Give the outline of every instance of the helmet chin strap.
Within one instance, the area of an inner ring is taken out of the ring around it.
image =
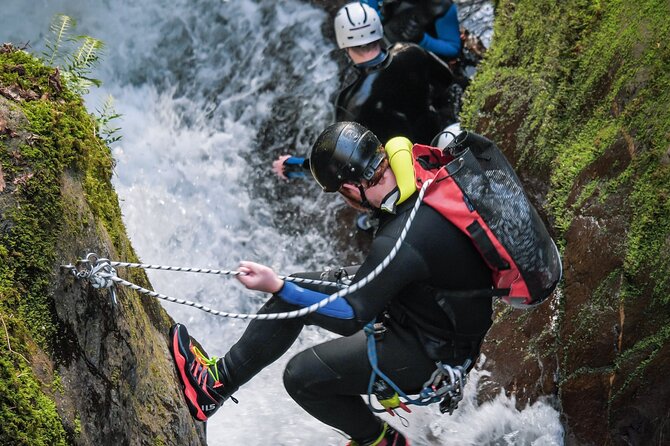
[[[382,210],[389,213],[394,214],[396,213],[396,208],[401,196],[400,190],[398,186],[397,186],[387,194],[383,199],[380,208]]]
[[[360,202],[361,206],[371,210],[375,209],[370,203],[367,199],[363,186],[359,183],[357,186],[361,197],[361,201]]]

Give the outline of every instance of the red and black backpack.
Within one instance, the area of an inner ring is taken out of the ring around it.
[[[424,145],[414,145],[413,152],[417,185],[420,189],[429,178],[433,180],[426,190],[423,202],[439,212],[468,236],[479,251],[492,272],[494,286],[493,290],[474,290],[465,294],[479,295],[489,293],[518,308],[526,308],[539,304],[551,295],[562,275],[562,268],[559,251],[534,207],[529,201],[517,176],[506,158],[494,143],[483,136],[463,131],[444,150]]]

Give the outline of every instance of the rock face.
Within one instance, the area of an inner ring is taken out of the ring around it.
[[[480,400],[502,388],[516,395],[520,407],[549,395],[562,413],[568,445],[637,445],[666,444],[670,435],[670,382],[663,375],[670,365],[670,169],[667,162],[670,143],[670,58],[668,17],[670,4],[656,1],[595,3],[570,0],[566,2],[505,0],[497,3],[494,44],[469,90],[463,119],[465,128],[474,129],[496,141],[515,165],[536,207],[545,215],[563,252],[564,281],[552,300],[527,313],[501,307],[483,350],[487,359],[482,367],[492,372],[491,380],[485,384]]]
[[[113,305],[108,290],[95,290],[86,282],[77,281],[60,265],[80,258],[90,251],[109,258],[137,259],[123,229],[118,201],[110,182],[113,163],[108,147],[96,135],[96,121],[86,112],[81,99],[62,85],[57,69],[46,67],[26,53],[5,44],[0,51],[0,314],[4,348],[0,352],[0,444],[52,445],[57,444],[99,445],[205,445],[204,428],[188,414],[167,347],[167,335],[171,320],[156,301],[124,289],[118,290],[118,305]],[[138,285],[150,287],[144,273],[119,274]]]

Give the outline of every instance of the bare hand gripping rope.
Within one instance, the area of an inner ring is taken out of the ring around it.
[[[62,267],[70,270],[75,278],[89,280],[94,288],[111,288],[113,302],[116,304],[116,296],[113,285],[118,284],[128,287],[140,293],[153,297],[175,303],[190,306],[217,316],[240,319],[259,320],[272,320],[298,318],[313,313],[339,298],[357,291],[365,286],[383,271],[395,257],[402,244],[413,221],[426,191],[432,180],[427,180],[419,191],[419,195],[406,224],[390,253],[377,267],[361,280],[350,286],[346,287],[316,303],[298,310],[280,313],[254,314],[243,314],[226,312],[212,309],[196,302],[176,298],[149,290],[120,278],[116,274],[114,266],[123,267],[132,267],[184,272],[190,272],[236,276],[242,274],[236,271],[178,267],[112,261],[104,258],[98,258],[93,252],[75,265],[63,265]],[[339,283],[283,276],[279,276],[281,280],[303,283],[328,285],[342,287]]]

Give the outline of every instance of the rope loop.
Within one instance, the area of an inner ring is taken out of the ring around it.
[[[114,285],[116,279],[118,279],[117,273],[110,260],[105,258],[100,258],[94,253],[88,253],[85,258],[77,261],[75,265],[62,265],[62,268],[70,270],[74,277],[78,280],[88,280],[92,287],[96,289],[110,289],[113,305],[117,304],[116,294]]]
[[[98,259],[98,260],[94,266],[93,266],[89,276],[89,280],[92,286],[97,289],[104,288],[110,288],[115,284],[111,276],[116,276],[116,270],[111,265],[109,259]]]

